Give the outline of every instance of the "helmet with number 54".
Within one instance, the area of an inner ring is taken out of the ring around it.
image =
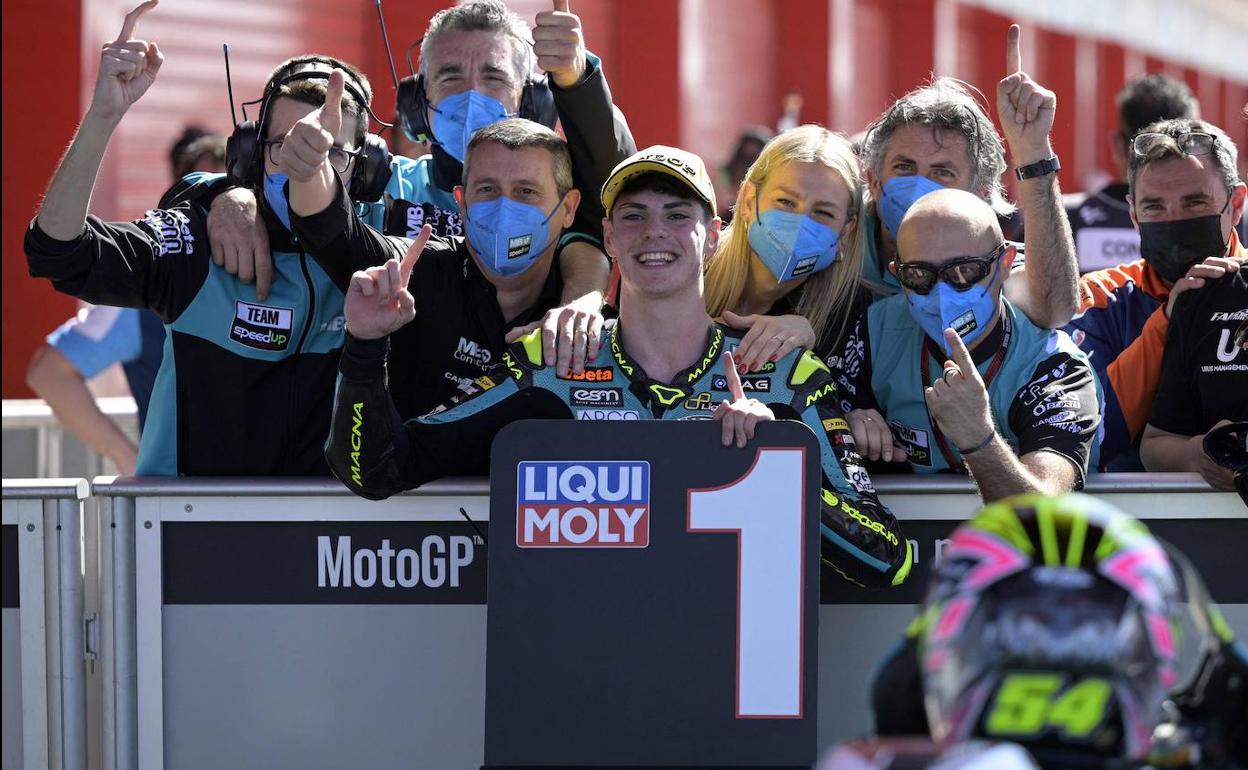
[[[1147,757],[1154,729],[1163,719],[1163,703],[1180,674],[1180,582],[1163,546],[1141,522],[1094,498],[1071,493],[1054,499],[1026,494],[990,505],[956,531],[936,573],[925,605],[925,627],[919,649],[927,712],[934,739],[956,741],[979,737],[1022,744],[1046,768],[1131,766]]]

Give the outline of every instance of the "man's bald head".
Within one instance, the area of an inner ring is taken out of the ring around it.
[[[981,256],[995,249],[1004,240],[996,214],[988,204],[972,193],[956,189],[946,188],[923,195],[908,210],[899,229],[897,242],[899,262],[920,261],[938,265],[956,257]]]

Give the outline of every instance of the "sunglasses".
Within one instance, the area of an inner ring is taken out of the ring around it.
[[[1201,132],[1187,132],[1176,136],[1171,134],[1156,132],[1147,132],[1136,135],[1132,141],[1132,147],[1135,154],[1147,158],[1157,147],[1167,144],[1176,145],[1181,152],[1190,156],[1208,154],[1212,152],[1218,138],[1212,134]]]
[[[953,287],[956,291],[965,292],[989,275],[997,261],[1006,249],[1007,245],[1004,241],[989,254],[979,257],[969,256],[956,258],[941,265],[935,265],[924,262],[897,262],[896,267],[896,275],[900,283],[907,289],[921,295],[927,295],[934,287],[938,279]]]

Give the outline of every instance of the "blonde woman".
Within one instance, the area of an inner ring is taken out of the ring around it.
[[[737,196],[734,221],[724,234],[706,269],[705,295],[709,314],[738,329],[749,329],[736,352],[741,370],[759,371],[770,361],[779,360],[796,347],[812,348],[822,359],[839,350],[848,322],[870,301],[859,289],[862,254],[858,217],[862,207],[864,183],[859,163],[847,139],[817,125],[803,125],[787,130],[770,141],[750,168]]]

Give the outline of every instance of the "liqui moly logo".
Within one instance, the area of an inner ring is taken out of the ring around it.
[[[518,474],[516,543],[520,548],[642,548],[649,544],[649,464],[645,461],[606,461],[594,462],[526,461],[519,464]]]

